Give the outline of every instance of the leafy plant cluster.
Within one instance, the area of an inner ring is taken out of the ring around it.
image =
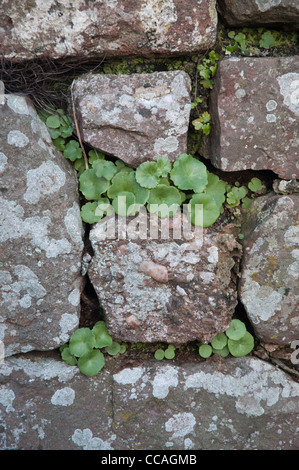
[[[72,138],[73,128],[71,118],[65,115],[63,110],[59,109],[54,112],[43,111],[40,116],[47,126],[55,146],[62,151],[64,156],[72,162],[78,175],[80,190],[86,201],[81,207],[81,216],[83,221],[90,224],[96,223],[106,215],[117,214],[121,216],[133,216],[139,213],[141,207],[145,206],[150,213],[155,213],[160,217],[172,217],[183,204],[187,204],[187,213],[193,225],[200,225],[207,227],[213,224],[223,211],[224,207],[231,208],[241,204],[246,209],[252,202],[247,195],[251,190],[251,197],[262,188],[262,182],[257,178],[253,178],[247,186],[240,186],[237,181],[233,187],[208,170],[204,164],[189,154],[181,154],[173,164],[164,156],[160,157],[155,161],[148,161],[139,165],[136,170],[128,166],[122,161],[117,158],[115,162],[106,159],[103,153],[91,149],[88,153],[88,162],[90,166],[87,170],[78,141]],[[202,205],[203,215],[203,220],[197,219],[196,205]]]
[[[73,162],[78,159],[82,159],[82,150],[77,140],[71,138],[73,132],[73,128],[72,121],[71,117],[66,115],[62,109],[58,109],[56,110],[42,111],[38,114],[41,119],[47,126],[54,145],[55,145],[57,149],[63,152],[64,156]]]
[[[81,212],[82,219],[86,222],[91,224],[97,222],[105,215],[115,213],[121,216],[132,216],[137,214],[144,205],[150,213],[155,213],[160,217],[172,217],[184,203],[187,204],[187,212],[193,225],[202,225],[206,227],[211,225],[216,221],[223,209],[223,205],[225,201],[226,183],[217,176],[209,172],[204,164],[189,154],[181,154],[173,164],[165,157],[160,157],[155,161],[142,162],[135,170],[127,166],[120,159],[115,162],[106,160],[102,154],[94,159],[94,151],[90,151],[89,156],[92,167],[81,172],[79,178],[80,190],[87,201],[82,207]],[[197,204],[202,204],[203,214],[203,221],[198,221],[196,209]]]
[[[244,323],[238,319],[233,319],[228,330],[215,336],[210,344],[199,344],[199,355],[203,358],[207,358],[214,354],[218,354],[222,357],[226,357],[230,354],[235,357],[242,357],[249,354],[254,349],[254,337],[248,332]]]
[[[203,88],[208,90],[213,88],[214,81],[213,79],[216,73],[218,65],[219,55],[213,50],[209,52],[208,56],[203,58],[197,65],[197,72],[199,76],[199,83]],[[211,123],[210,124],[211,117],[207,110],[201,113],[197,108],[199,104],[203,103],[203,98],[196,96],[193,103],[191,104],[191,108],[197,110],[198,117],[192,121],[192,124],[197,131],[201,132],[206,135],[209,135]]]
[[[269,50],[275,47],[283,48],[283,47],[296,45],[298,40],[296,32],[288,32],[276,30],[268,30],[262,27],[258,29],[246,27],[237,32],[232,30],[227,33],[228,40],[225,40],[222,49],[228,55],[237,51],[245,55],[260,55],[260,50]]]
[[[70,338],[69,343],[60,347],[61,358],[68,364],[73,366],[77,365],[82,374],[88,376],[95,376],[105,365],[105,353],[113,356],[124,353],[126,349],[126,344],[115,342],[109,334],[106,325],[104,321],[98,321],[93,327],[92,329],[84,327],[76,330]]]

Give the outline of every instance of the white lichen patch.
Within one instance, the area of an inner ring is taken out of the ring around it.
[[[12,275],[7,271],[0,271],[0,291],[3,302],[8,304],[12,310],[21,307],[26,309],[31,306],[33,300],[40,299],[46,296],[47,292],[36,275],[31,269],[24,265],[18,265],[13,267],[12,271]]]
[[[266,322],[282,310],[283,295],[269,286],[264,286],[253,280],[248,270],[247,269],[244,279],[244,284],[242,290],[242,301],[245,306],[251,320],[254,324],[258,324],[261,322]]]
[[[11,389],[4,385],[0,385],[0,405],[4,407],[7,414],[14,411],[13,405],[13,401],[15,400],[15,393]]]
[[[299,116],[299,73],[294,72],[290,72],[281,76],[277,78],[280,88],[280,92],[284,98],[284,105],[288,107],[296,116]]]
[[[134,368],[128,368],[124,369],[118,373],[113,376],[114,380],[119,384],[124,385],[128,385],[128,384],[132,385],[136,383],[142,376],[145,370],[141,367],[136,367]]]
[[[154,378],[152,383],[153,389],[153,396],[159,399],[163,399],[166,398],[169,392],[169,388],[173,388],[177,387],[178,383],[178,372],[176,368],[169,366],[170,367],[161,368],[156,374]]]
[[[41,164],[38,168],[29,170],[27,174],[27,189],[24,195],[25,201],[30,204],[37,204],[42,196],[47,196],[51,195],[56,192],[64,185],[66,180],[66,176],[59,166],[50,161],[48,161]]]
[[[4,170],[7,163],[7,159],[6,155],[2,152],[0,152],[0,174],[3,173]]]
[[[80,208],[77,202],[73,202],[72,207],[68,209],[67,213],[64,219],[64,222],[68,233],[73,242],[80,245],[82,249],[84,245],[83,240],[84,231],[82,221],[80,214]]]
[[[28,105],[24,96],[17,95],[13,94],[6,94],[5,96],[7,105],[16,113],[19,114],[27,115],[29,114],[29,110]]]
[[[7,136],[7,141],[9,145],[12,145],[16,147],[21,148],[25,147],[29,143],[29,139],[25,134],[18,130],[13,130],[9,132]]]
[[[255,2],[261,12],[264,12],[270,9],[279,5],[280,5],[282,0],[255,0]]]
[[[84,450],[114,450],[109,441],[104,441],[100,438],[94,437],[92,431],[88,428],[82,430],[80,429],[76,429],[71,437],[73,442]]]
[[[41,217],[39,216],[24,218],[24,210],[22,206],[17,204],[13,201],[8,201],[0,197],[0,242],[4,242],[8,240],[15,240],[23,237],[31,239],[32,246],[37,250],[41,250],[45,251],[47,258],[54,258],[62,254],[67,254],[71,252],[71,244],[66,238],[58,239],[53,239],[48,236],[48,228],[51,224],[51,219],[47,216]]]
[[[195,416],[189,412],[184,412],[182,413],[177,413],[165,423],[165,429],[167,432],[172,433],[171,439],[182,438],[189,434],[193,432],[196,422]]]
[[[63,313],[59,321],[59,326],[61,330],[59,337],[57,337],[53,338],[53,342],[54,341],[58,344],[65,343],[69,340],[70,336],[70,335],[79,325],[79,318],[77,314],[75,314]]]
[[[74,306],[78,306],[80,303],[80,297],[81,293],[79,288],[74,288],[76,289],[73,289],[71,293],[70,293],[68,297],[68,301]]]
[[[184,390],[193,389],[203,389],[217,396],[222,395],[226,395],[235,400],[235,407],[237,412],[249,416],[262,416],[265,412],[265,408],[274,406],[280,400],[284,398],[299,397],[299,384],[295,382],[291,382],[283,372],[266,363],[256,359],[247,358],[244,363],[248,369],[241,369],[237,367],[233,373],[229,375],[216,371],[212,373],[201,371],[188,376],[185,382]]]
[[[268,112],[274,111],[277,107],[277,102],[274,100],[269,100],[266,104],[266,108]]]
[[[12,357],[14,356],[6,358],[6,364],[10,367],[15,371],[21,370],[23,372],[27,375],[29,379],[38,379],[44,381],[50,381],[53,379],[57,379],[59,382],[64,383],[71,381],[78,373],[79,369],[74,367],[70,366],[64,362],[53,359],[45,359],[41,361],[36,361],[19,357]]]
[[[154,147],[154,151],[156,155],[161,155],[167,153],[171,153],[177,150],[179,144],[178,139],[174,136],[170,136],[165,138],[159,137],[159,138],[155,140]]]
[[[284,237],[285,243],[287,247],[298,247],[299,245],[299,226],[295,225],[291,225],[285,233]]]
[[[75,392],[72,388],[68,387],[65,387],[65,388],[57,390],[55,392],[51,398],[51,402],[53,405],[64,406],[69,406],[73,404],[75,399]]]

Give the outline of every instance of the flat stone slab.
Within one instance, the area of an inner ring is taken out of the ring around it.
[[[121,159],[129,165],[135,167],[144,161],[153,160],[161,156],[167,156],[172,162],[181,154],[187,152],[187,136],[191,106],[190,92],[191,84],[189,76],[184,71],[173,71],[169,72],[156,72],[148,74],[116,75],[103,75],[99,74],[82,76],[73,83],[73,95],[78,119],[83,140],[95,148]]]
[[[271,170],[281,178],[288,179],[299,179],[299,56],[292,57],[238,58],[231,58],[220,61],[216,75],[214,88],[211,93],[210,108],[212,119],[211,133],[206,139],[202,152],[205,157],[210,159],[216,167],[225,171],[237,171],[249,169],[260,170]]]
[[[217,8],[227,24],[230,26],[255,25],[275,24],[274,25],[289,23],[295,26],[299,24],[299,5],[297,0],[245,0],[241,2],[234,0],[217,0]]]
[[[45,125],[39,118],[30,101],[23,96],[5,95],[5,99],[0,107],[0,302],[0,340],[4,343],[6,355],[33,350],[53,349],[66,342],[79,323],[82,278],[80,274],[81,259],[83,247],[83,228],[80,213],[77,176],[71,165],[54,146]]]
[[[69,57],[81,57],[142,56],[183,54],[192,54],[212,48],[216,40],[217,30],[217,13],[214,0],[162,0],[137,0],[133,2],[126,0],[97,1],[89,0],[66,0],[62,2],[51,0],[44,2],[34,2],[26,0],[21,4],[8,0],[3,0],[1,4],[0,17],[0,37],[1,51],[4,56],[13,60],[25,60],[37,58],[46,58],[55,59]]]
[[[247,213],[242,229],[244,236],[244,250],[242,261],[241,279],[239,285],[239,295],[258,338],[266,343],[272,343],[280,345],[286,345],[299,338],[299,225],[299,194],[294,194],[282,196],[271,193],[255,200]]]
[[[281,370],[259,359],[251,357],[225,359],[218,361],[200,361],[196,363],[184,363],[148,361],[134,367],[125,367],[114,373],[104,369],[98,375],[91,378],[81,375],[77,366],[69,366],[53,355],[35,355],[30,356],[10,357],[0,367],[0,441],[2,450],[133,450],[187,450],[191,452],[201,450],[294,450],[298,449],[299,384]],[[100,462],[109,456],[107,451],[98,456]]]
[[[90,233],[90,240],[94,251],[94,255],[88,273],[106,316],[106,324],[111,335],[115,340],[129,342],[153,342],[184,343],[198,339],[208,343],[215,335],[228,329],[237,303],[236,286],[236,276],[242,247],[236,240],[237,226],[227,226],[225,231],[217,231],[212,228],[204,229],[202,239],[194,229],[189,232],[190,238],[184,236],[184,227],[180,212],[172,220],[173,225],[168,234],[158,227],[162,220],[167,224],[169,219],[159,219],[146,214],[146,210],[134,218],[128,218],[127,224],[123,226],[125,218],[119,218],[115,223],[115,237],[113,218],[95,224]],[[139,227],[148,227],[148,232],[144,234]],[[157,226],[157,238],[151,235],[154,231]]]

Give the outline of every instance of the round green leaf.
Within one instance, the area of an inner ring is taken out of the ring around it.
[[[195,194],[191,199],[189,203],[189,212],[192,224],[200,226],[207,227],[211,225],[216,221],[220,214],[220,209],[217,204],[214,198],[209,194]],[[202,212],[202,219],[201,216],[201,210]]]
[[[50,115],[46,120],[46,125],[50,128],[55,129],[59,127],[60,127],[60,120],[58,116],[54,115]]]
[[[218,207],[221,207],[222,205],[225,201],[226,183],[224,181],[220,180],[218,176],[212,173],[208,172],[208,183],[204,191],[206,193],[212,196],[215,200]]]
[[[165,176],[166,178],[168,174],[171,170],[171,163],[167,157],[165,156],[161,156],[163,157],[158,157],[156,161],[157,166],[157,170],[160,176],[164,178]]]
[[[49,129],[49,133],[52,140],[57,139],[60,135],[61,137],[61,133],[59,129]]]
[[[157,349],[155,352],[154,356],[156,360],[163,360],[165,356],[164,352],[165,351],[161,349]]]
[[[69,347],[65,347],[61,352],[61,356],[64,361],[70,365],[75,365],[77,364],[77,360],[75,356],[72,353],[71,355],[70,349]]]
[[[102,159],[98,159],[93,162],[93,167],[95,171],[97,177],[103,177],[109,181],[111,180],[117,171],[117,169],[113,162]]]
[[[137,181],[141,186],[149,189],[154,188],[157,186],[160,174],[157,167],[157,163],[155,162],[144,162],[139,165],[136,170],[136,179]]]
[[[87,376],[93,376],[95,375],[104,367],[105,363],[105,359],[103,353],[97,349],[90,351],[78,359],[78,366],[81,372],[82,373]]]
[[[98,201],[94,201],[96,202],[89,202],[83,205],[80,212],[82,220],[87,223],[89,224],[93,224],[98,222],[102,217],[102,215],[96,215],[95,212],[98,206]]]
[[[80,328],[74,332],[71,337],[69,343],[69,347],[71,354],[77,357],[80,357],[87,353],[94,347],[95,343],[95,338],[93,332],[88,328]]]
[[[186,154],[181,154],[173,164],[173,168],[170,173],[170,178],[179,189],[184,190],[192,190],[195,192],[202,192],[205,188],[208,182],[208,178],[206,166],[201,162],[190,155]]]
[[[106,348],[106,350],[108,354],[113,356],[119,353],[121,349],[121,345],[117,342],[113,341],[111,345]]]
[[[227,344],[227,337],[225,333],[221,333],[217,335],[216,335],[211,342],[212,347],[216,349],[223,349]]]
[[[199,355],[203,358],[207,358],[211,356],[213,351],[211,346],[207,344],[203,344],[199,346]]]
[[[129,192],[133,193],[136,199],[136,204],[144,205],[147,201],[149,196],[149,190],[140,186],[136,180],[135,176],[135,172],[133,170],[128,172],[121,169],[112,179],[112,183],[107,192],[108,197],[113,200],[121,191]]]
[[[125,191],[121,191],[112,201],[112,205],[116,213],[117,214],[121,216],[126,216],[135,215],[140,209],[140,205],[136,203],[136,199],[134,194],[130,192]]]
[[[229,353],[229,350],[227,346],[225,346],[225,347],[221,349],[217,349],[213,348],[213,353],[216,354],[220,355],[222,357],[227,357]]]
[[[82,150],[80,147],[78,142],[74,140],[70,140],[65,146],[64,151],[63,153],[65,157],[72,161],[82,158]]]
[[[175,356],[175,349],[173,347],[167,346],[169,347],[165,350],[164,354],[166,359],[173,359]]]
[[[95,347],[97,348],[101,348],[105,347],[112,346],[113,340],[112,342],[112,337],[109,335],[105,322],[99,321],[94,326],[92,330],[93,333],[95,337]]]
[[[172,217],[176,212],[181,203],[181,196],[179,191],[176,187],[160,184],[158,186],[150,191],[148,202],[148,208],[149,212],[153,213],[157,213],[161,217]]]
[[[250,353],[254,347],[254,339],[252,335],[248,332],[246,331],[243,337],[240,339],[236,341],[231,339],[228,339],[228,348],[230,353],[235,357],[242,357]]]
[[[80,186],[80,190],[87,200],[95,200],[99,199],[100,195],[107,191],[109,186],[109,182],[103,177],[99,178],[97,177],[94,169],[88,169],[81,174],[79,178]]]
[[[251,180],[248,184],[249,189],[253,192],[255,192],[261,190],[263,185],[261,180],[255,177],[251,179]]]
[[[65,148],[65,143],[66,145],[65,139],[61,137],[58,137],[53,140],[53,143],[58,150],[63,151]]]
[[[242,338],[245,334],[246,332],[246,328],[245,324],[241,321],[237,319],[233,319],[229,328],[226,332],[227,337],[230,339],[234,340],[238,340]]]

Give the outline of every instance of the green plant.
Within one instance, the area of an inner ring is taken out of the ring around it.
[[[70,338],[69,343],[60,347],[61,356],[64,361],[70,365],[74,366],[77,365],[82,374],[89,376],[94,376],[105,366],[105,353],[113,356],[120,353],[124,353],[126,349],[126,345],[115,342],[109,334],[104,321],[99,321],[90,329],[85,327],[77,329]],[[104,348],[104,353],[99,350]]]
[[[206,111],[199,116],[199,117],[192,121],[193,127],[194,125],[195,130],[201,131],[203,134],[208,135],[210,134],[211,126],[210,122],[211,118],[210,114]]]
[[[238,31],[231,31],[227,32],[227,37],[224,36],[222,40],[223,42],[222,50],[228,55],[237,52],[241,53],[243,55],[257,55],[257,56],[261,55],[261,50],[268,50],[274,47],[287,49],[298,46],[298,37],[295,31],[269,30],[263,27],[255,28],[245,27]]]
[[[175,356],[175,347],[173,344],[169,344],[167,348],[164,350],[161,348],[159,348],[155,351],[154,356],[156,360],[163,360],[164,358],[169,360],[174,358]]]
[[[249,354],[254,349],[254,337],[247,331],[246,326],[240,319],[232,319],[230,326],[226,331],[215,336],[211,342],[211,344],[199,344],[199,355],[204,358],[210,357],[213,353],[225,357],[230,354],[235,357],[242,357]]]

